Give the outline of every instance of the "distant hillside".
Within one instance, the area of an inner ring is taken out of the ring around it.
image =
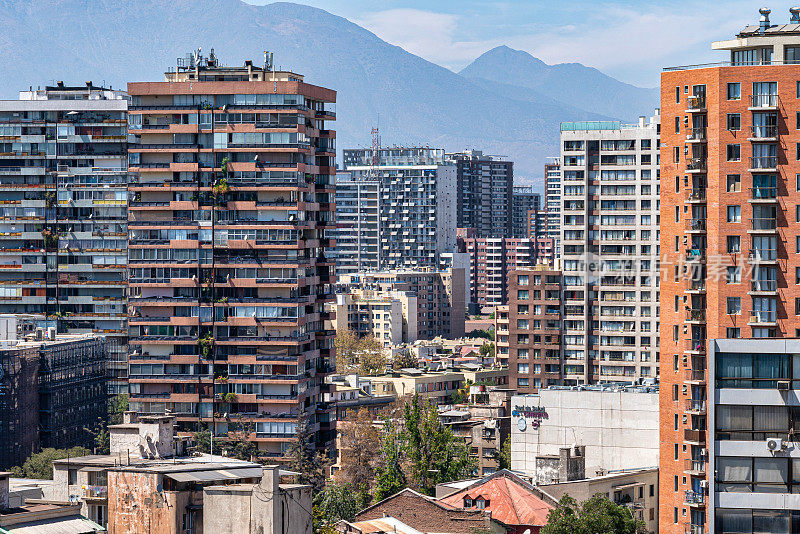
[[[621,82],[597,70],[578,63],[568,63],[549,65],[526,52],[512,49],[506,46],[498,46],[480,56],[459,73],[463,76],[476,81],[483,80],[517,87],[518,92],[504,91],[504,95],[509,98],[525,99],[525,89],[533,90],[538,94],[574,108],[593,111],[597,113],[632,121],[641,115],[650,115],[659,104],[659,88],[645,89]]]
[[[0,52],[4,60],[4,73],[0,80],[0,97],[15,98],[18,90],[62,80],[71,85],[89,80],[122,88],[127,81],[162,80],[164,70],[192,49],[202,47],[207,53],[212,45],[223,63],[238,64],[249,58],[259,63],[265,49],[272,51],[277,65],[305,75],[306,81],[338,90],[337,116],[338,148],[369,145],[370,129],[379,122],[384,144],[426,144],[452,150],[475,148],[515,159],[517,177],[541,179],[544,159],[558,153],[558,125],[562,121],[634,116],[645,112],[634,101],[626,111],[627,94],[650,93],[613,80],[592,69],[579,66],[567,84],[593,88],[591,75],[609,81],[608,88],[596,93],[597,103],[565,101],[564,94],[516,77],[511,86],[491,86],[485,82],[502,76],[499,69],[508,62],[492,67],[483,56],[465,70],[470,80],[389,44],[354,23],[320,9],[289,3],[254,6],[235,0],[0,0]],[[628,90],[620,99],[611,81]]]

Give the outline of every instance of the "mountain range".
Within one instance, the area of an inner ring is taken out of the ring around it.
[[[281,2],[258,7],[236,0],[0,0],[0,53],[4,59],[4,76],[0,77],[0,98],[16,98],[18,90],[51,84],[58,80],[77,85],[87,80],[123,88],[128,81],[162,80],[164,71],[189,52],[201,46],[206,54],[212,46],[223,64],[241,64],[247,58],[259,63],[265,50],[273,51],[276,65],[304,75],[306,82],[338,90],[336,128],[339,149],[369,145],[371,128],[379,124],[383,145],[417,144],[441,147],[451,151],[473,148],[514,159],[518,183],[541,184],[545,158],[558,154],[559,123],[563,121],[616,119],[629,120],[652,111],[658,101],[657,90],[634,87],[579,64],[548,65],[529,54],[501,46],[486,52],[458,74],[388,43],[346,19],[309,6]]]

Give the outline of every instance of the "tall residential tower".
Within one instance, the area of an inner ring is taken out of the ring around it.
[[[130,210],[131,408],[144,415],[169,411],[177,416],[180,429],[211,428],[218,437],[236,430],[257,443],[261,457],[282,458],[296,435],[298,418],[304,418],[318,447],[333,441],[330,413],[322,409],[324,375],[333,367],[333,334],[323,304],[332,301],[332,263],[328,256],[333,217],[334,132],[327,127],[334,117],[335,91],[305,83],[302,75],[255,66],[249,60],[239,67],[220,66],[212,51],[207,59],[198,53],[178,61],[177,69],[167,72],[164,82],[130,83],[130,130],[137,142],[129,147],[132,177]]]

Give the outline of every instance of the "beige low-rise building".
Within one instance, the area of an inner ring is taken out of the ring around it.
[[[348,329],[360,336],[371,335],[377,339],[387,348],[403,343],[412,342],[417,339],[417,298],[415,294],[403,291],[389,291],[355,288],[348,292],[338,294],[335,303],[330,305],[335,311],[334,325],[336,330]]]
[[[414,369],[404,369],[404,370],[392,372],[385,375],[370,377],[370,393],[377,395],[394,395],[399,398],[409,395],[417,394],[430,400],[434,405],[451,404],[451,396],[464,384],[464,375],[459,372],[425,372]]]

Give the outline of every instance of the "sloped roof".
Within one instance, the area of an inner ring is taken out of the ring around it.
[[[440,503],[455,507],[464,507],[464,497],[470,497],[473,501],[480,497],[490,502],[484,509],[492,512],[492,518],[498,520],[507,525],[517,525],[544,526],[547,522],[547,516],[553,506],[544,501],[535,493],[534,489],[520,478],[507,471],[502,470],[476,482],[460,491],[439,500]]]

